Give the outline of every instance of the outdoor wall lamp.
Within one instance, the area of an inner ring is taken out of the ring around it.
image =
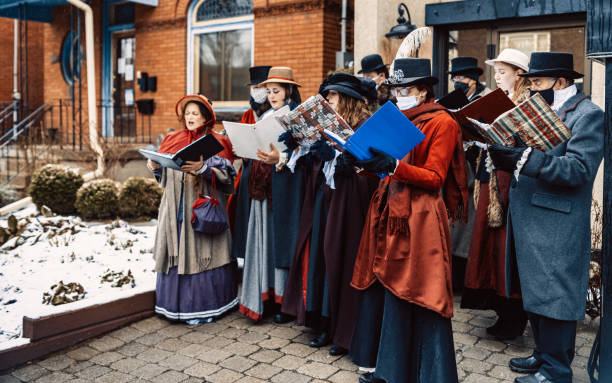
[[[411,23],[411,17],[408,8],[405,3],[400,3],[398,6],[398,12],[399,16],[397,20],[398,25],[393,26],[387,34],[385,34],[385,38],[394,38],[399,39],[403,38],[416,29],[417,27]],[[405,9],[408,19],[407,21],[404,17],[404,9]]]

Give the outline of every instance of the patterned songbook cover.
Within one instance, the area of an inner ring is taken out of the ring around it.
[[[509,111],[501,115],[490,125],[481,123],[472,119],[469,119],[486,141],[507,146],[517,146],[516,137],[528,146],[541,151],[547,151],[559,145],[571,137],[571,132],[556,113],[552,109],[540,94],[536,94],[530,98]]]
[[[312,96],[286,115],[276,117],[279,122],[285,129],[291,133],[297,142],[304,146],[312,145],[316,141],[321,138],[321,131],[327,130],[332,132],[345,141],[354,133],[350,126],[327,102],[319,93],[315,96]]]

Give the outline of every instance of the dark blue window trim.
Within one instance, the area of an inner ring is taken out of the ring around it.
[[[81,76],[82,59],[83,55],[81,48],[80,39],[78,33],[74,31],[67,34],[63,41],[61,49],[60,59],[62,74],[65,80],[69,85],[73,85],[75,78],[80,80]]]
[[[196,13],[196,22],[233,17],[244,16],[252,14],[253,3],[252,0],[205,0],[199,4]]]

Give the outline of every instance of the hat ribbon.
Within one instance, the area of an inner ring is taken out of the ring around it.
[[[284,77],[278,76],[270,76],[269,75],[268,80],[273,79],[279,79],[291,81],[295,81],[291,78]]]

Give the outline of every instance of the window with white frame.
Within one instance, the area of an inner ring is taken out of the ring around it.
[[[249,81],[249,69],[253,61],[253,25],[252,0],[195,0],[190,6],[188,18],[188,65],[187,88],[188,93],[201,93],[212,99],[216,107],[237,107],[247,105],[249,97],[249,89],[245,86]]]

